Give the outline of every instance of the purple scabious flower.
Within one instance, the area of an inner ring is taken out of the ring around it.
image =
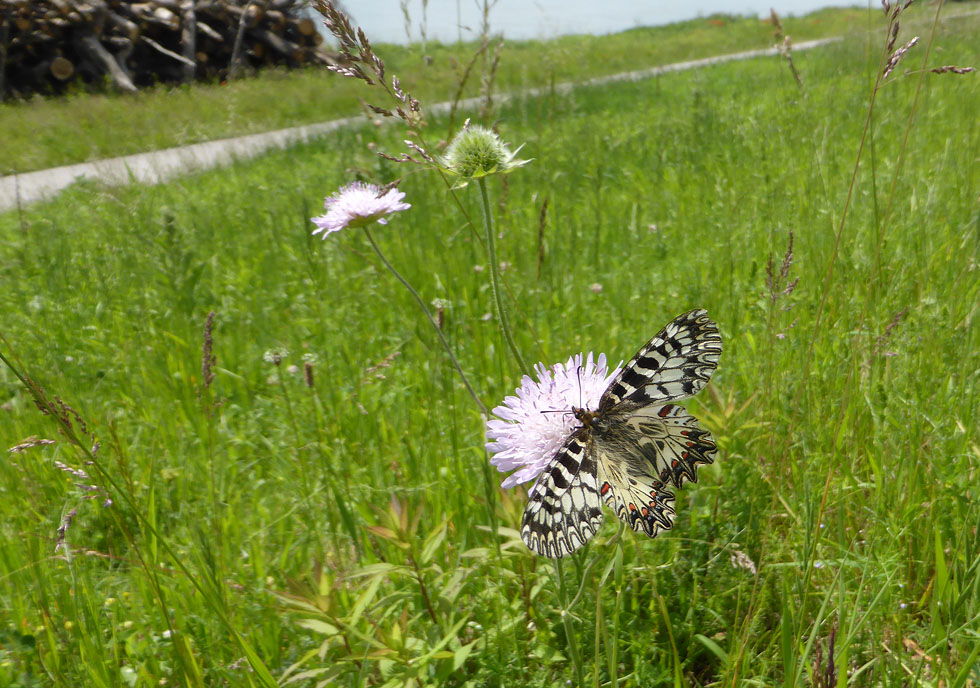
[[[524,376],[515,396],[509,396],[491,412],[495,417],[487,421],[488,451],[494,455],[489,461],[501,472],[516,470],[502,482],[502,487],[507,488],[536,479],[578,425],[571,410],[573,406],[594,410],[598,407],[600,397],[620,368],[608,371],[605,354],[600,354],[595,362],[591,351],[586,358],[582,353],[570,357],[567,362],[548,368],[541,362],[534,367],[538,380]]]
[[[406,194],[394,188],[382,188],[372,184],[355,182],[341,188],[333,195],[326,197],[324,205],[327,214],[311,219],[318,227],[312,234],[323,233],[322,238],[326,238],[328,234],[349,227],[363,227],[375,222],[386,224],[388,215],[410,208],[410,204],[400,202]]]

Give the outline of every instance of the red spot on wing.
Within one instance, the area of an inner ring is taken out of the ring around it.
[[[674,458],[671,462],[671,467],[676,469],[678,465],[678,461]],[[681,455],[685,457],[683,458],[686,458],[686,453]]]
[[[664,418],[668,415],[672,407],[671,405],[664,405],[658,413],[659,417]]]
[[[603,496],[612,488],[608,482],[604,482],[602,486],[600,491]]]

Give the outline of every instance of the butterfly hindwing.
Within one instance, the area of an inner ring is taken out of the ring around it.
[[[663,403],[692,396],[706,385],[717,364],[721,351],[721,339],[717,326],[708,316],[704,309],[695,309],[679,316],[669,323],[629,361],[603,394],[600,403],[600,411],[607,410],[627,399],[640,403]]]
[[[668,476],[674,486],[679,488],[684,479],[697,483],[697,466],[713,463],[717,448],[709,432],[700,426],[698,420],[681,406],[674,404],[668,404],[661,407],[644,407],[643,413],[635,412],[630,422],[642,423],[644,418],[656,418],[663,423],[662,433],[648,435],[656,448],[661,478],[665,469],[669,471]]]
[[[608,451],[601,448],[597,450],[600,457],[598,474],[600,494],[605,504],[615,511],[616,515],[636,532],[642,531],[652,538],[660,531],[672,528],[675,511],[673,507],[674,495],[654,474],[651,466],[636,467],[631,465],[622,454],[612,450]]]
[[[634,531],[642,531],[652,537],[662,530],[672,528],[674,510],[671,504],[675,498],[668,486],[680,487],[684,479],[697,482],[697,465],[712,463],[716,447],[708,432],[699,426],[697,420],[680,406],[670,404],[659,407],[649,406],[621,413],[615,409],[606,417],[596,421],[593,431],[593,441],[596,448],[600,496]]]
[[[545,468],[531,492],[522,520],[521,537],[529,549],[545,557],[558,558],[575,551],[597,532],[602,523],[602,512],[597,481],[597,467],[590,435],[587,430],[581,429],[571,435]]]

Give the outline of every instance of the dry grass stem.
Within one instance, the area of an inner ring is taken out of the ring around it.
[[[898,65],[904,55],[913,47],[918,43],[919,37],[917,36],[911,39],[903,46],[894,51],[888,60],[882,75],[882,80],[886,79]],[[896,21],[895,27],[899,26]],[[893,38],[890,44],[894,42]]]
[[[950,73],[960,75],[975,71],[976,71],[974,67],[960,67],[952,65],[946,65],[937,68],[929,69],[930,72],[938,74]]]
[[[33,436],[23,439],[22,442],[9,448],[7,452],[14,453],[18,453],[33,447],[47,445],[56,444],[55,440],[40,438],[36,436]]]
[[[384,379],[385,375],[380,371],[390,367],[395,358],[400,355],[400,351],[395,351],[387,356],[376,364],[365,369],[362,375],[362,378],[358,386],[362,387],[376,380]]]
[[[77,513],[77,509],[72,509],[65,514],[57,530],[57,541],[55,549],[56,553],[64,547],[67,533],[71,525],[73,519]]]
[[[213,330],[215,311],[210,311],[207,317],[203,334],[202,361],[202,385],[205,390],[209,388],[214,378],[213,369],[216,363],[216,357],[212,354],[213,346]]]
[[[390,85],[386,78],[385,64],[381,58],[375,54],[367,37],[361,28],[355,29],[351,24],[349,18],[328,0],[315,0],[314,7],[324,18],[324,23],[329,32],[336,38],[339,44],[340,65],[329,65],[329,69],[341,75],[363,81],[370,86],[381,86],[398,104],[394,110],[371,104],[366,105],[372,112],[388,117],[398,117],[411,127],[421,126],[424,122],[419,101],[403,90],[397,76],[393,76]]]
[[[790,297],[798,283],[799,277],[791,281],[787,281],[793,261],[793,232],[790,230],[787,248],[778,272],[774,269],[773,256],[770,252],[766,268],[766,285],[770,300],[774,303],[782,296]],[[789,310],[790,306],[786,306],[782,310]]]
[[[779,17],[775,9],[771,9],[771,19],[774,29],[774,36],[776,43],[776,48],[781,56],[786,59],[792,74],[800,89],[804,88],[802,79],[794,63],[791,51],[792,47],[792,43],[790,37],[785,32]]]

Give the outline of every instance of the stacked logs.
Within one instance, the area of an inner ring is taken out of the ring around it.
[[[196,79],[223,79],[236,76],[246,70],[272,65],[294,66],[333,63],[332,57],[319,47],[323,41],[312,18],[301,14],[305,1],[295,0],[0,0],[0,97],[23,97],[33,93],[60,93],[76,79],[97,87],[107,82],[126,93],[160,82],[186,82]]]

